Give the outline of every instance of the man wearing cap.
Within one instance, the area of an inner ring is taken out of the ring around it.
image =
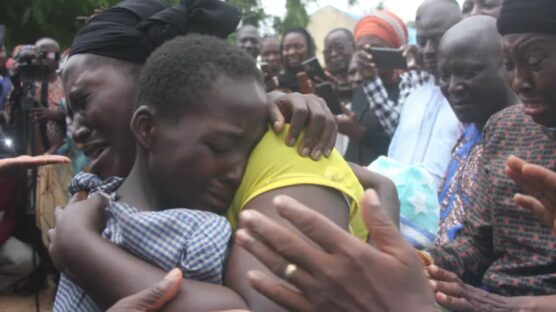
[[[517,156],[526,162],[533,162],[552,171],[556,170],[556,95],[555,91],[556,71],[556,2],[549,0],[505,0],[498,21],[498,30],[502,37],[503,51],[507,82],[520,99],[522,103],[504,109],[489,120],[484,130],[483,153],[480,159],[476,182],[470,193],[471,205],[464,217],[462,233],[455,240],[433,249],[431,253],[437,266],[429,269],[438,303],[458,311],[555,311],[556,303],[556,238],[548,227],[532,213],[515,203],[514,194],[527,191],[518,184],[523,178],[515,170],[515,159],[507,160],[510,156]]]

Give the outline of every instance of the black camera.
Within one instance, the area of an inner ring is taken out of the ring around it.
[[[51,73],[56,70],[57,63],[60,59],[60,52],[48,52],[36,47],[32,45],[25,45],[17,53],[14,58],[16,64],[17,72],[21,81],[26,82],[46,81]]]

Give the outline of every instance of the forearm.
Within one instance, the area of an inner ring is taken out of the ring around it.
[[[376,78],[365,83],[362,87],[368,102],[370,111],[374,113],[377,117],[386,134],[390,136],[393,135],[399,121],[399,104],[396,102],[389,99],[388,94],[380,78]]]
[[[383,208],[396,226],[399,227],[400,204],[396,188],[393,182],[389,179],[379,174],[353,163],[349,163],[350,166],[364,189],[374,189],[380,200]]]
[[[550,312],[556,310],[556,295],[549,296],[530,296],[516,297],[510,298],[510,305],[514,309],[509,311],[516,312]]]
[[[164,278],[166,272],[151,265],[128,253],[94,233],[87,233],[83,230],[74,233],[68,244],[62,244],[60,251],[64,254],[64,261],[69,275],[76,280],[79,284],[93,299],[101,307],[109,307],[121,299],[148,287]],[[246,307],[238,295],[229,289],[222,286],[188,280],[183,283],[180,291],[174,300],[166,306],[165,311],[182,311],[187,310],[196,311],[221,310]]]

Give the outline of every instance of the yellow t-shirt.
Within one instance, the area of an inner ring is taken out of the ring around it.
[[[289,128],[287,126],[278,136],[270,128],[251,154],[241,183],[227,213],[227,219],[236,230],[240,212],[248,202],[259,195],[272,190],[289,186],[305,184],[324,186],[338,191],[344,194],[350,203],[350,232],[357,237],[366,240],[368,232],[363,223],[359,207],[359,202],[363,195],[364,190],[349,166],[338,152],[334,150],[329,158],[322,158],[318,161],[314,161],[309,158],[304,158],[299,155],[296,147],[289,147],[285,145],[285,137]]]

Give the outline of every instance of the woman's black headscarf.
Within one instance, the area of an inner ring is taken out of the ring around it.
[[[125,0],[117,5],[92,17],[85,27],[81,29],[74,39],[69,55],[82,54],[94,54],[126,61],[139,64],[143,64],[151,53],[164,42],[177,36],[189,33],[198,33],[212,35],[225,38],[236,29],[241,17],[241,11],[236,7],[217,0],[182,0],[180,4],[171,6],[160,0]]]
[[[497,22],[499,31],[501,35],[520,33],[535,33],[552,35],[556,35],[556,0],[506,0],[503,5]]]

